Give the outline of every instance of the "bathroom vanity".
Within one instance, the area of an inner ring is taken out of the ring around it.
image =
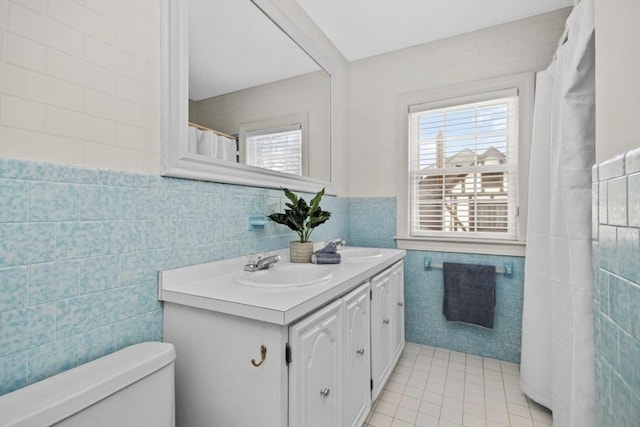
[[[176,407],[177,425],[184,427],[209,425],[231,427],[259,426],[320,427],[361,426],[378,394],[391,373],[404,346],[403,250],[368,248],[345,248],[342,252],[342,263],[333,265],[295,264],[288,262],[288,250],[276,251],[283,259],[266,271],[244,272],[247,256],[160,272],[159,299],[164,301],[164,340],[176,346]]]

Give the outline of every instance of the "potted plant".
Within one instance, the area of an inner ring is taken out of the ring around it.
[[[330,218],[331,213],[323,210],[320,206],[320,202],[325,192],[324,188],[315,195],[309,204],[302,198],[298,196],[287,188],[283,188],[283,192],[290,202],[286,204],[287,209],[282,213],[274,213],[268,216],[274,222],[285,225],[289,228],[297,233],[299,237],[299,241],[292,241],[290,247],[290,258],[291,262],[310,262],[313,251],[313,244],[309,239],[314,228],[326,222]]]

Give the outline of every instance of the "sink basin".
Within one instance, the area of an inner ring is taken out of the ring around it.
[[[330,279],[332,275],[331,271],[325,267],[313,264],[277,264],[270,269],[252,272],[241,272],[234,277],[235,282],[242,285],[258,287],[273,288],[302,287],[317,284]]]
[[[343,261],[355,260],[369,260],[378,258],[382,256],[382,253],[378,249],[372,248],[359,248],[357,247],[351,248],[348,247],[343,249],[339,250],[339,252]]]

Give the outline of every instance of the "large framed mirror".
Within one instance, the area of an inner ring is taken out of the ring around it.
[[[324,186],[329,194],[335,194],[335,183],[332,175],[335,106],[333,65],[289,18],[270,0],[200,0],[170,1],[162,2],[162,137],[164,145],[162,175],[273,188],[286,187],[300,191],[315,191]]]

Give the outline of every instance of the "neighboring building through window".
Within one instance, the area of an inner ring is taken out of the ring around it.
[[[409,141],[411,157],[411,234],[416,236],[443,233],[457,233],[497,235],[501,238],[514,238],[516,209],[514,193],[517,163],[517,94],[479,102],[434,109],[425,109],[423,105],[411,108]]]
[[[410,195],[411,236],[426,236],[447,233],[460,233],[482,235],[486,237],[515,238],[515,219],[517,211],[515,192],[517,177],[517,97],[515,93],[509,96],[489,94],[487,100],[439,108],[417,105],[410,108]]]
[[[430,89],[401,95],[397,100],[398,137],[397,246],[402,249],[449,252],[524,256],[526,239],[529,151],[532,129],[534,73],[522,73],[447,87]]]

